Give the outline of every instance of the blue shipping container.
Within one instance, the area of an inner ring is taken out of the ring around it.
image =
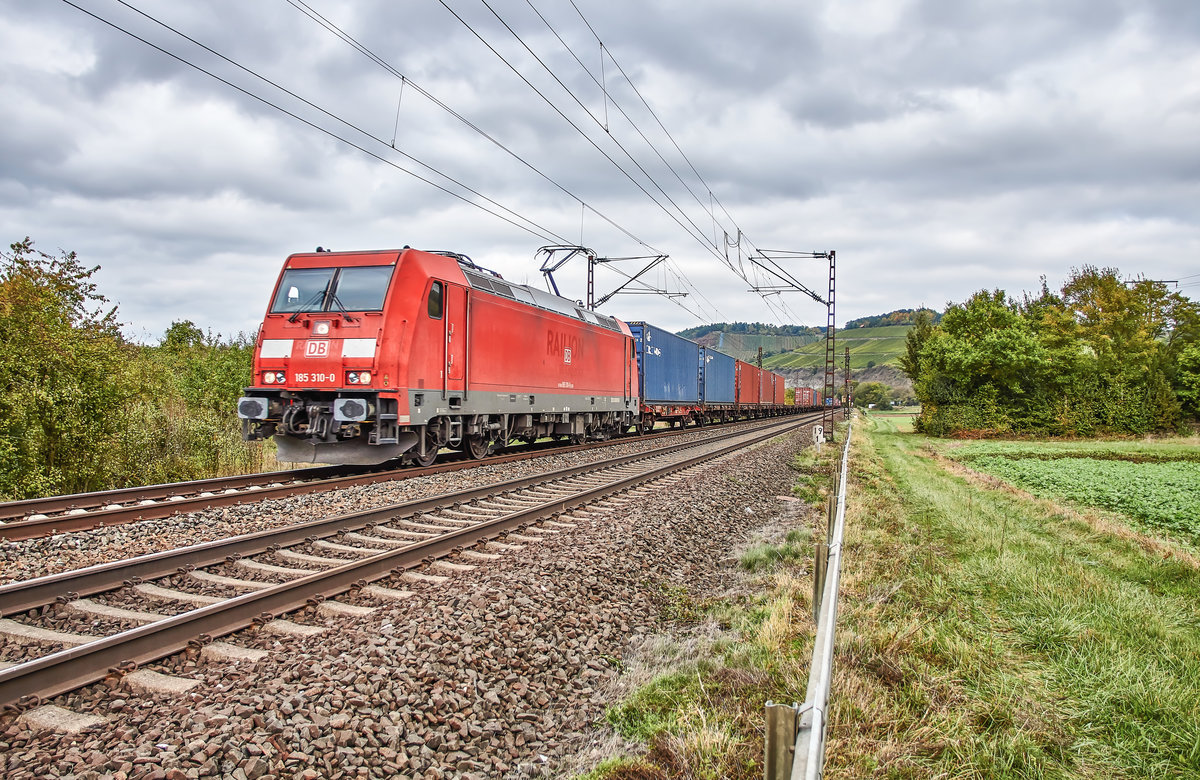
[[[736,402],[736,359],[713,349],[701,347],[700,354],[702,370],[701,401],[707,404],[732,404]]]
[[[652,405],[657,403],[690,404],[699,403],[699,345],[689,340],[644,322],[631,322],[629,326],[634,337],[639,371],[639,390],[643,403]]]

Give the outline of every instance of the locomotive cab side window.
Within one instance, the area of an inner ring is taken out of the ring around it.
[[[430,318],[439,319],[442,317],[443,309],[443,286],[441,282],[435,281],[431,285],[428,300],[428,314]]]

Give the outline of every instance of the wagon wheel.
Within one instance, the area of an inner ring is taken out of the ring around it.
[[[491,451],[491,443],[481,435],[477,434],[473,434],[464,437],[461,447],[462,450],[469,458],[478,460],[486,457]]]

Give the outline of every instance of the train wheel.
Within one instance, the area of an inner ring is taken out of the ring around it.
[[[485,458],[491,451],[490,442],[480,435],[475,434],[464,437],[462,447],[462,451],[469,457],[477,460]]]
[[[426,434],[425,439],[426,451],[426,455],[423,457],[419,455],[417,447],[410,451],[413,462],[418,466],[423,467],[431,466],[436,460],[438,453],[438,446],[436,440]]]

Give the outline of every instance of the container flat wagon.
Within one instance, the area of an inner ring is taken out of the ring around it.
[[[657,421],[666,421],[673,427],[677,425],[686,426],[694,419],[701,402],[700,375],[700,346],[694,342],[646,322],[631,322],[629,326],[634,339],[639,379],[639,395],[641,399],[641,427],[648,431]]]

